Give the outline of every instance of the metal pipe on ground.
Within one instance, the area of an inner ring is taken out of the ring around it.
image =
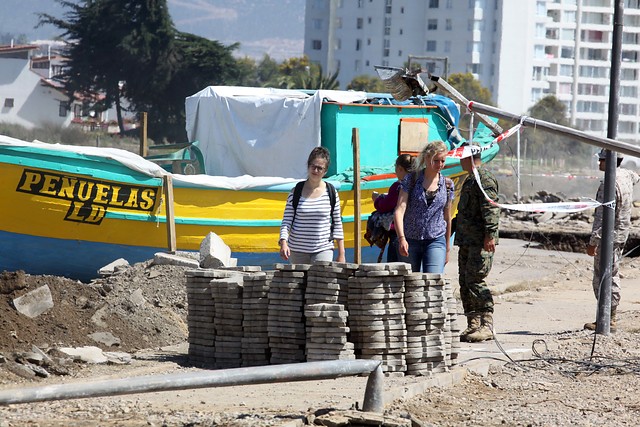
[[[136,377],[130,378],[98,381],[91,383],[78,383],[0,390],[0,405],[10,404],[108,396],[213,387],[218,387],[331,379],[362,374],[369,374],[364,396],[363,411],[380,413],[384,410],[383,393],[383,376],[380,360],[337,360],[219,370],[202,370],[194,372]]]

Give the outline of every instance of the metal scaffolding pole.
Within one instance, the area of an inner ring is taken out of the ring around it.
[[[194,372],[136,377],[131,378],[99,381],[89,383],[63,384],[11,389],[0,391],[0,405],[80,398],[107,396],[213,387],[217,387],[329,379],[369,373],[363,404],[363,411],[380,413],[384,411],[383,392],[383,375],[380,360],[356,360],[338,360],[219,370],[201,370]]]
[[[617,155],[608,149],[605,160],[604,195],[604,202],[614,201],[614,206],[603,207],[603,220],[601,240],[599,248],[600,252],[600,270],[601,274],[596,325],[596,333],[606,335],[610,334],[610,327],[612,275],[615,212]],[[623,0],[616,0],[614,4],[613,29],[611,62],[610,81],[610,90],[608,112],[608,125],[607,138],[614,139],[617,135],[617,130],[619,106],[619,89],[623,20]]]

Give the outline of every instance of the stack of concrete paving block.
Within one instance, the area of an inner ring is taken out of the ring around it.
[[[215,306],[211,294],[210,281],[215,278],[228,277],[233,273],[217,270],[188,270],[186,274],[187,312],[188,340],[189,346],[188,353],[190,362],[197,365],[215,366],[215,337],[216,333],[214,323]]]
[[[268,315],[268,295],[271,281],[273,276],[273,272],[258,272],[254,273],[247,273],[243,276],[244,284],[242,304],[243,318],[242,359],[242,367],[269,365],[270,361],[270,354],[269,341],[267,329]]]
[[[307,274],[307,284],[305,296],[305,304],[312,304],[324,303],[335,304],[341,304],[346,306],[348,294],[347,290],[348,286],[348,278],[354,274],[358,267],[358,264],[348,263],[326,262],[317,262],[309,267]]]
[[[353,343],[347,341],[347,319],[348,313],[342,304],[317,303],[305,305],[305,315],[307,328],[306,345],[306,361],[334,360],[354,360],[355,356]]]
[[[461,326],[458,320],[458,301],[455,297],[453,286],[450,279],[444,279],[444,290],[445,304],[447,312],[447,321],[444,332],[447,355],[448,356],[445,361],[449,367],[457,364],[457,360],[460,352],[460,340]]]
[[[267,327],[271,352],[271,364],[297,363],[305,361],[305,342],[306,338],[303,311],[306,286],[306,276],[310,266],[306,264],[276,264],[269,292],[268,322]]]
[[[407,362],[407,373],[413,375],[429,375],[436,372],[445,372],[447,368],[445,360],[447,356],[444,330],[447,323],[447,315],[445,303],[444,286],[441,274],[419,273],[412,273],[405,276],[405,292],[404,303],[407,311],[406,315],[407,337],[408,345],[406,358]]]
[[[406,370],[407,333],[405,322],[405,309],[403,300],[404,286],[404,275],[411,271],[410,265],[403,263],[392,263],[388,264],[361,264],[353,277],[349,278],[348,299],[349,323],[351,331],[351,339],[355,344],[356,358],[382,360],[382,370],[388,375],[403,375]]]
[[[215,306],[215,312],[213,322],[216,333],[215,338],[215,366],[220,369],[241,367],[242,357],[243,319],[243,305],[242,301],[243,295],[243,277],[239,275],[222,279],[216,279],[211,281],[211,293]]]

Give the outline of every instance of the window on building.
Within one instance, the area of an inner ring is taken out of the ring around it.
[[[401,50],[398,51],[398,56],[401,57],[403,56],[403,51]]]
[[[571,94],[572,92],[571,87],[572,89],[572,84],[570,83],[559,83],[558,88],[558,94]]]
[[[437,30],[438,26],[438,20],[436,19],[428,19],[427,24],[427,29],[430,30]]]
[[[445,30],[450,31],[452,30],[452,20],[450,19],[446,19],[445,22]]]
[[[559,74],[561,76],[572,77],[573,75],[573,67],[572,65],[562,64],[560,65]]]
[[[605,104],[601,102],[589,101],[578,101],[576,107],[576,112],[599,113],[603,113],[606,111]]]
[[[357,51],[361,50],[361,39],[356,39],[356,45],[355,50]]]
[[[365,66],[368,67],[370,66],[370,61],[368,60],[365,61]]]
[[[635,128],[635,122],[621,121],[619,122],[618,123],[618,132],[621,133],[635,134],[636,133]]]
[[[428,52],[432,52],[436,51],[436,41],[434,40],[428,40],[426,43],[426,51]]]
[[[403,29],[399,29],[399,35],[403,35]]]
[[[560,57],[563,58],[570,58],[568,59],[574,58],[574,51],[573,47],[569,47],[563,46],[560,51]]]
[[[59,116],[62,117],[66,117],[68,114],[69,109],[70,111],[70,103],[66,101],[60,101],[59,106]]]
[[[371,40],[369,37],[367,40],[367,44],[368,46],[371,45]]]
[[[386,48],[384,49],[383,50],[383,57],[389,57],[390,51],[390,49]]]
[[[385,0],[385,13],[389,14],[392,13],[392,0]]]
[[[536,15],[539,16],[546,16],[547,11],[546,10],[546,0],[538,0],[536,4]]]
[[[482,64],[474,63],[472,64],[467,64],[467,69],[466,71],[473,74],[482,74],[483,67]]]
[[[451,41],[448,40],[444,42],[444,52],[446,53],[450,53],[451,51]]]
[[[533,68],[532,79],[535,81],[540,81],[545,80],[549,73],[549,69],[548,67],[538,66],[534,66]]]
[[[638,70],[634,69],[624,68],[620,71],[621,80],[629,80],[633,81],[638,79]]]
[[[385,39],[387,38],[383,39],[383,47],[386,48],[390,48],[390,39]]]
[[[575,37],[575,30],[573,29],[562,29],[561,32],[561,40],[568,40],[573,41]]]
[[[439,0],[429,0],[429,8],[439,8]]]
[[[620,89],[620,96],[623,97],[629,97],[636,98],[638,95],[638,91],[636,86],[621,86]]]
[[[357,7],[359,8],[363,8],[364,6],[364,0],[357,0]]]
[[[542,23],[536,23],[535,26],[535,37],[538,38],[545,38],[546,34],[546,26]]]
[[[361,61],[359,60],[355,60],[354,67],[355,72],[360,72],[361,70]]]
[[[625,9],[640,9],[640,0],[625,0]]]
[[[312,50],[321,50],[322,48],[322,41],[317,39],[313,40],[312,41]]]
[[[576,12],[574,11],[563,11],[562,16],[562,22],[567,23],[575,23],[576,21]]]
[[[538,59],[542,59],[545,58],[545,46],[543,45],[534,45],[534,58]]]
[[[633,63],[638,62],[638,52],[636,51],[627,51],[623,50],[621,54],[621,60],[624,62],[631,62]]]
[[[446,0],[446,9],[452,9],[453,7],[453,0]]]
[[[336,27],[337,29],[341,29],[343,24],[342,19],[341,17],[336,17],[335,21]]]
[[[323,19],[313,19],[313,24],[312,24],[314,29],[317,30],[322,30]]]
[[[363,19],[361,18],[357,18],[356,28],[358,29],[362,29],[363,27]]]
[[[13,108],[14,106],[14,98],[5,98],[4,105],[5,108]]]
[[[629,104],[622,103],[619,107],[619,113],[623,115],[636,115],[637,113],[637,105],[635,104]]]

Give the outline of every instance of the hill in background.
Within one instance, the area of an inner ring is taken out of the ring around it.
[[[178,30],[191,33],[220,42],[225,45],[238,42],[242,45],[235,53],[240,56],[249,56],[260,60],[265,53],[279,61],[291,57],[302,56],[304,35],[304,18],[305,0],[265,0],[257,1],[235,0],[168,0],[169,9],[172,19]],[[25,35],[29,41],[57,38],[61,32],[53,26],[34,27],[38,24],[38,13],[47,13],[62,19],[66,10],[53,0],[0,0],[0,34]]]

